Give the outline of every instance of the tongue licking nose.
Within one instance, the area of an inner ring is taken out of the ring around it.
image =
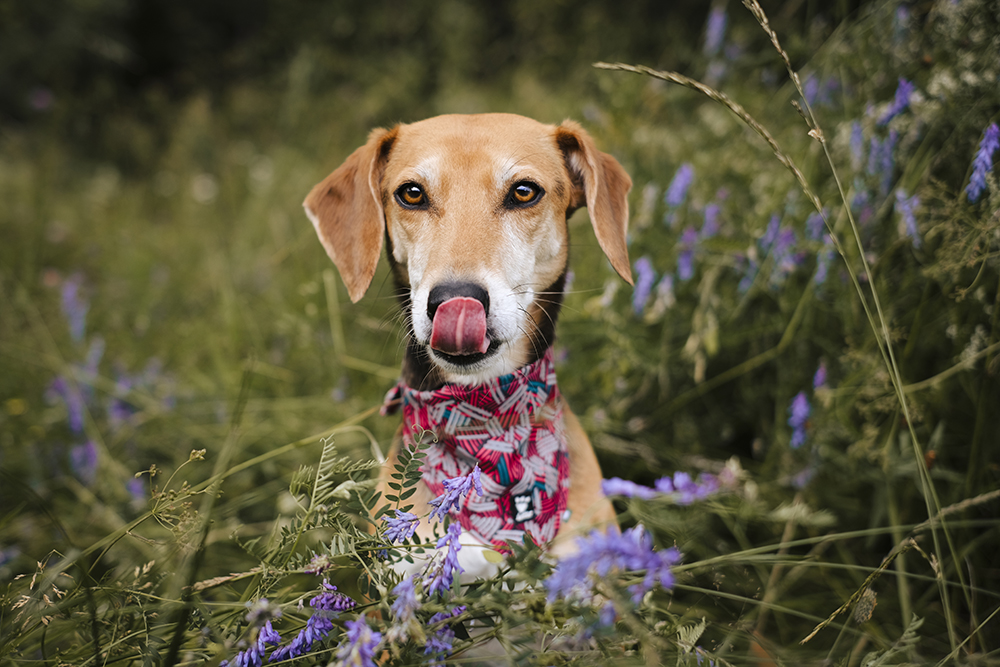
[[[491,341],[486,334],[486,313],[483,305],[478,299],[467,297],[454,297],[440,304],[434,314],[430,344],[432,349],[449,355],[468,355],[487,352]]]

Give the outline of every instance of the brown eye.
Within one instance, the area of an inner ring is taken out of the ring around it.
[[[527,206],[533,204],[540,198],[543,193],[542,189],[537,185],[528,181],[522,181],[515,184],[509,192],[505,203],[509,207],[517,208]]]
[[[396,190],[395,196],[398,202],[406,208],[418,208],[424,206],[427,202],[427,197],[422,187],[414,183],[406,183]]]

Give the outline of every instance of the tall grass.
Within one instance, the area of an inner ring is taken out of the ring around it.
[[[581,215],[571,221],[573,279],[559,326],[560,384],[599,451],[609,481],[625,532],[621,539],[590,537],[584,555],[613,566],[589,580],[587,559],[553,565],[535,545],[515,545],[496,579],[431,593],[431,571],[407,584],[383,560],[448,552],[451,542],[388,544],[382,518],[373,515],[372,474],[397,424],[377,412],[400,359],[402,335],[392,287],[383,267],[364,301],[351,305],[298,206],[306,191],[356,145],[389,90],[375,87],[355,115],[328,120],[339,99],[308,87],[308,52],[296,60],[285,96],[245,87],[180,105],[166,148],[147,152],[139,176],[81,159],[44,131],[5,135],[0,161],[4,242],[0,250],[3,511],[0,515],[0,661],[12,664],[253,664],[270,659],[326,664],[507,661],[518,664],[995,664],[998,626],[996,433],[1000,193],[988,141],[1000,107],[996,53],[1000,19],[989,2],[885,3],[832,30],[808,62],[795,62],[781,44],[811,37],[774,34],[757,2],[748,1],[753,26],[715,6],[698,57],[684,74],[630,65],[598,65],[644,76],[595,70],[592,92],[555,91],[543,101],[527,83],[512,99],[473,89],[462,105],[518,111],[548,120],[582,115],[601,146],[618,156],[635,180],[630,241],[638,287],[629,292],[606,264]],[[404,510],[421,460],[403,459],[390,501]],[[762,29],[773,50],[752,51]]]

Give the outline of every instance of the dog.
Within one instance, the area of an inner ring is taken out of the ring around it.
[[[568,217],[586,205],[599,245],[617,273],[632,285],[626,239],[630,177],[614,158],[598,150],[588,132],[571,120],[555,126],[512,114],[443,115],[370,133],[367,142],[310,192],[303,204],[324,248],[337,267],[353,303],[361,299],[373,279],[384,242],[408,331],[400,383],[387,400],[403,407],[404,418],[379,479],[383,500],[402,447],[427,446],[420,434],[433,434],[416,491],[407,501],[419,517],[429,513],[445,479],[482,471],[483,497],[470,490],[456,517],[462,525],[460,564],[471,577],[491,575],[498,559],[483,555],[488,550],[504,551],[508,540],[528,535],[556,558],[575,551],[573,537],[596,528],[616,529],[614,508],[601,491],[602,472],[587,435],[558,392],[551,357],[555,323],[562,301],[568,261]],[[425,541],[434,538],[432,522],[422,520],[415,533]]]

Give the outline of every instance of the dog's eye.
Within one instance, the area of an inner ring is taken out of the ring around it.
[[[395,196],[398,202],[405,207],[410,208],[415,208],[423,206],[427,203],[427,197],[422,187],[414,183],[406,183],[396,190]]]
[[[522,181],[515,184],[509,191],[505,204],[509,207],[517,208],[527,206],[533,204],[540,198],[543,193],[542,189],[537,185],[528,181]]]

